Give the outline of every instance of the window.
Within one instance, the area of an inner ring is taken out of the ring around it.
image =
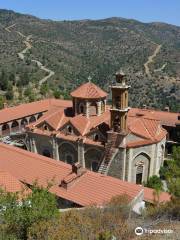
[[[44,127],[44,130],[48,130],[48,129],[47,125],[44,125],[43,129]]]
[[[115,108],[120,109],[121,107],[121,105],[120,96],[116,96],[115,99]]]
[[[67,126],[67,130],[69,134],[70,133],[71,135],[72,131],[72,127],[71,126]]]
[[[96,134],[94,136],[94,141],[98,141],[99,140],[99,136],[100,135]]]
[[[136,184],[142,184],[143,172],[143,165],[139,165],[138,167],[137,165],[136,172]]]
[[[80,113],[82,113],[83,115],[84,111],[84,106],[82,104],[80,107]]]

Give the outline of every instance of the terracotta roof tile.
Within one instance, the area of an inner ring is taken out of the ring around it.
[[[180,124],[180,120],[178,120],[179,113],[175,113],[163,111],[154,110],[150,109],[145,109],[133,108],[129,111],[128,115],[132,117],[135,117],[140,114],[141,115],[145,118],[150,119],[158,120],[160,121],[162,125],[173,126],[177,125],[175,124]]]
[[[82,136],[84,136],[87,132],[88,128],[90,125],[90,120],[84,116],[80,115],[78,115],[70,119],[70,123],[77,129]]]
[[[19,106],[10,107],[0,110],[0,124],[6,122],[12,121],[13,120],[18,119],[35,114],[40,112],[44,112],[48,110],[51,107],[61,107],[65,108],[70,106],[72,105],[70,101],[61,100],[53,99],[48,99],[44,100],[34,102],[18,105]]]
[[[88,82],[84,84],[79,87],[75,90],[71,92],[71,96],[74,97],[78,98],[91,99],[95,99],[107,97],[108,94],[97,86],[91,82]]]
[[[0,188],[1,188],[7,191],[8,192],[19,192],[23,190],[23,188],[25,188],[24,184],[23,184],[16,178],[9,173],[10,172],[2,171],[0,169]]]
[[[155,203],[153,202],[158,200],[156,196],[155,198],[155,190],[150,188],[144,187],[143,186],[144,192],[144,200],[148,202]],[[169,193],[165,192],[161,192],[159,196],[159,200],[160,204],[162,202],[166,202],[171,200],[171,197]]]
[[[68,176],[72,176],[72,166],[56,160],[50,159],[46,157],[17,148],[7,145],[0,143],[0,169],[4,172],[8,172],[8,175],[4,174],[0,175],[0,181],[4,181],[3,184],[9,183],[9,179],[18,179],[11,186],[10,191],[16,191],[16,189],[19,189],[19,181],[22,181],[26,183],[31,184],[36,180],[38,180],[38,183],[44,186],[47,186],[48,180],[54,180],[54,186],[49,190],[58,196],[74,202],[80,205],[85,206],[93,204],[101,205],[106,202],[110,200],[114,196],[124,194],[128,195],[130,199],[134,198],[142,191],[142,187],[133,183],[125,182],[121,180],[108,176],[101,175],[101,174],[92,172],[87,170],[76,182],[67,189],[60,185],[61,181],[68,178]],[[152,189],[145,188],[145,201],[152,201],[153,197]],[[162,194],[161,200],[168,200],[167,194]]]

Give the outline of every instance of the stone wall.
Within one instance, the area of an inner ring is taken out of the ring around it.
[[[115,177],[123,180],[124,176],[124,167],[125,153],[125,149],[121,148],[120,148],[117,153],[114,157],[110,165],[107,175]]]

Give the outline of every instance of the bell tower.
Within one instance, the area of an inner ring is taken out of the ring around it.
[[[128,104],[128,89],[131,87],[125,84],[125,74],[121,71],[116,73],[116,84],[112,86],[111,85],[112,97],[112,107],[110,111],[111,113],[111,129],[115,132],[123,134],[126,134],[127,130],[127,114],[129,109]]]

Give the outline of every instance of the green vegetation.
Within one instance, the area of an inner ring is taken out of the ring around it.
[[[88,80],[87,79],[90,74],[92,81],[96,83],[101,87],[108,91],[108,87],[114,79],[113,74],[121,67],[127,75],[127,81],[131,85],[130,94],[130,105],[138,107],[144,104],[148,106],[162,109],[168,105],[172,111],[179,111],[178,98],[180,89],[178,82],[180,75],[179,69],[180,55],[179,47],[180,45],[180,28],[172,25],[156,23],[152,24],[139,23],[138,21],[115,18],[93,21],[88,20],[84,21],[68,21],[56,22],[43,20],[30,16],[19,14],[10,11],[0,10],[0,17],[2,25],[8,26],[16,24],[9,33],[0,25],[0,36],[2,40],[0,47],[2,50],[0,57],[0,72],[4,71],[0,85],[0,89],[7,91],[7,82],[11,82],[13,86],[15,85],[19,88],[26,88],[31,83],[35,84],[47,74],[44,71],[40,70],[37,65],[31,62],[32,59],[36,59],[56,73],[49,80],[48,94],[67,98],[71,90],[81,83]],[[32,35],[32,49],[25,54],[25,60],[21,61],[16,54],[24,49],[23,39],[15,31],[21,31],[25,36]],[[152,76],[148,78],[145,73],[144,64],[148,58],[155,50],[157,44],[162,44],[161,49],[149,67]],[[44,91],[36,94],[36,98],[40,98],[44,97]],[[161,71],[153,71],[161,67],[166,64],[165,68]],[[8,99],[12,99],[12,94],[8,94]],[[22,99],[28,100],[28,96]]]
[[[128,199],[126,195],[113,198],[107,205],[105,209],[103,209],[92,207],[82,210],[74,210],[66,212],[60,214],[56,205],[56,197],[47,191],[50,188],[44,189],[35,185],[32,188],[32,192],[26,195],[24,199],[21,198],[22,195],[1,191],[0,198],[0,239],[5,240],[5,239],[22,240],[38,240],[42,239],[55,240],[69,240],[73,239],[92,240],[111,240],[113,235],[122,237],[122,239],[130,239],[133,233],[132,229],[128,227],[128,221],[130,209],[127,205]]]
[[[166,180],[169,191],[174,197],[176,197],[180,198],[180,147],[174,147],[173,151],[172,160],[167,161],[165,165],[166,166],[161,167],[160,172],[161,179],[162,178]]]
[[[146,184],[144,185],[147,187],[153,188],[158,191],[159,189],[159,191],[163,190],[163,186],[161,180],[158,176],[154,175],[152,176],[148,179]]]
[[[0,239],[16,239],[18,240],[23,239],[27,239],[27,235],[30,227],[34,224],[38,224],[41,220],[47,221],[51,220],[56,219],[59,213],[56,205],[56,201],[55,196],[49,193],[48,189],[43,189],[34,185],[32,188],[32,193],[27,195],[24,199],[20,199],[22,195],[1,191],[0,196],[0,220],[1,218],[0,227]],[[25,195],[25,191],[21,193]]]

